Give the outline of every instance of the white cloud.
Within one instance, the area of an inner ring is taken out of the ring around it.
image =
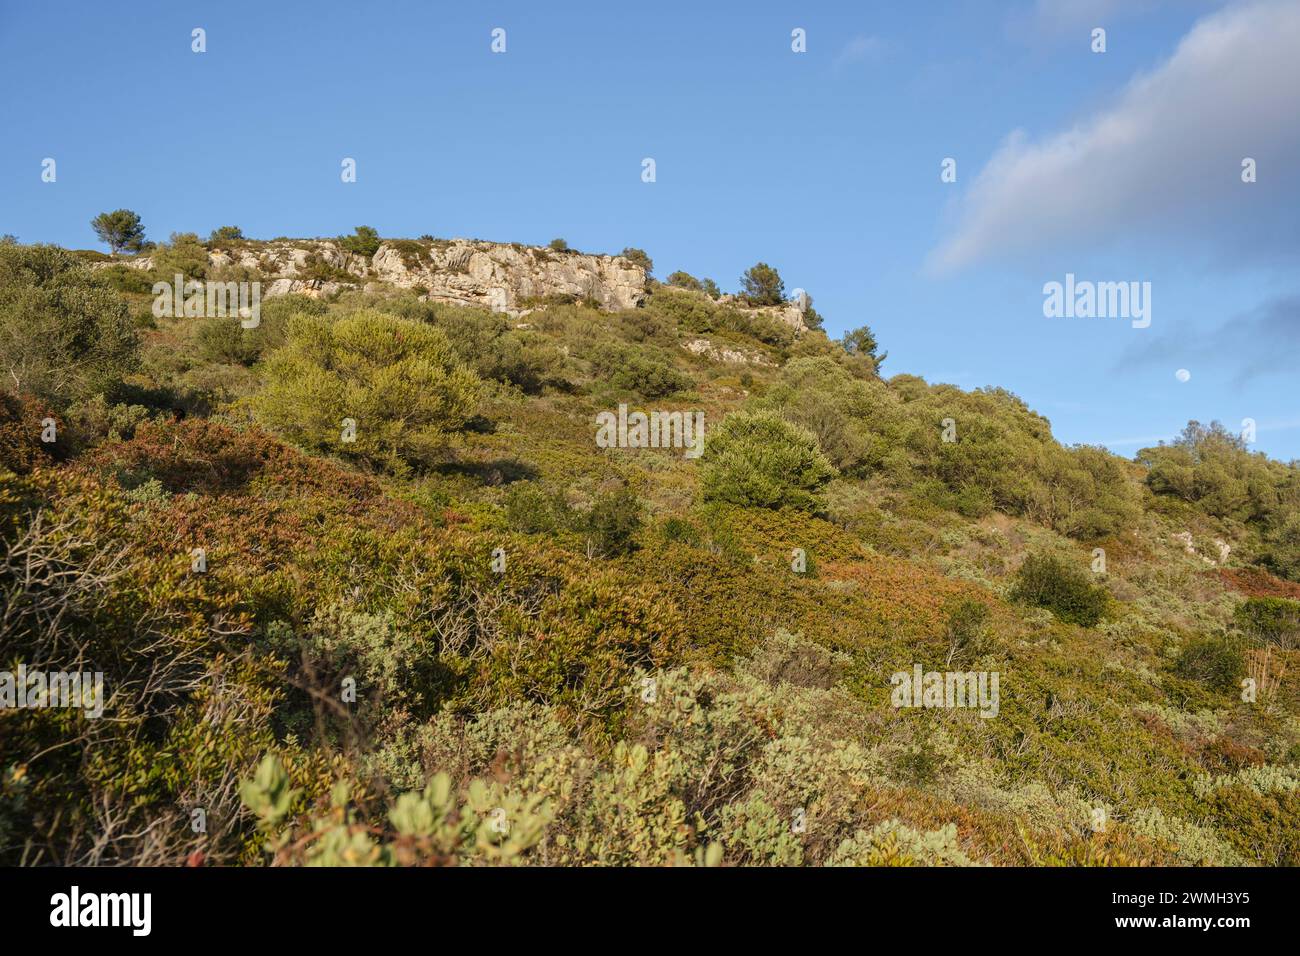
[[[1169,59],[1152,72],[1134,78],[1111,107],[1065,131],[1035,143],[1022,131],[1014,131],[973,181],[968,193],[957,205],[957,227],[928,257],[931,270],[947,271],[988,259],[1077,242],[1131,239],[1155,232],[1176,237],[1214,236],[1221,249],[1272,248],[1300,244],[1294,216],[1300,163],[1300,4],[1292,0],[1268,0],[1225,8],[1196,23]],[[1259,182],[1247,186],[1240,181],[1240,160],[1248,155],[1259,162]]]
[[[879,54],[883,48],[883,43],[877,36],[857,35],[849,40],[834,57],[832,61],[832,69],[840,69],[852,63],[872,58]]]

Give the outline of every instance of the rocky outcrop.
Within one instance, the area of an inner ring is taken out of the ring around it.
[[[349,286],[376,288],[375,283],[420,291],[422,298],[484,307],[519,316],[535,305],[558,300],[588,301],[610,311],[638,307],[646,296],[647,277],[644,269],[621,256],[593,255],[520,245],[458,239],[454,240],[395,240],[382,243],[372,258],[351,253],[334,240],[288,240],[212,249],[207,255],[214,270],[227,271],[243,268],[262,276],[264,297],[295,293],[315,296],[328,295]],[[96,264],[98,268],[116,264],[144,270],[153,268],[153,258],[145,256]]]
[[[621,256],[598,256],[533,247],[461,240],[445,243],[383,244],[372,260],[375,278],[399,287],[425,287],[430,298],[486,306],[497,311],[516,312],[535,304],[559,297],[594,302],[602,308],[612,310],[631,309],[641,304],[646,294],[646,275],[643,269]]]
[[[1232,550],[1231,545],[1219,538],[1213,538],[1214,549],[1218,556],[1217,560],[1213,557],[1203,554],[1196,548],[1193,535],[1190,531],[1182,531],[1173,534],[1172,539],[1182,546],[1184,552],[1190,556],[1198,557],[1203,561],[1211,565],[1226,565]]]
[[[749,313],[761,314],[775,319],[789,326],[799,335],[810,329],[805,319],[807,307],[807,300],[803,298],[792,300],[776,306],[748,306],[743,299],[727,293],[719,298],[718,303]]]
[[[775,367],[776,363],[760,353],[737,348],[717,345],[704,338],[697,338],[682,343],[682,347],[693,354],[704,357],[717,363],[755,365]]]

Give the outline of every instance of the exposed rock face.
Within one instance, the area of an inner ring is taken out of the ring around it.
[[[766,315],[776,319],[791,327],[799,335],[810,329],[805,320],[806,306],[803,300],[793,300],[778,306],[748,306],[736,296],[728,294],[720,296],[719,303],[747,312]]]
[[[382,243],[372,259],[349,252],[334,240],[280,241],[209,252],[209,264],[217,269],[240,268],[254,270],[269,281],[262,293],[264,297],[296,293],[314,296],[328,295],[350,285],[361,287],[380,281],[401,288],[420,288],[428,299],[485,307],[518,316],[531,306],[554,296],[590,301],[607,310],[633,309],[645,299],[647,278],[644,269],[621,256],[599,256],[518,245],[459,239],[438,241],[398,241]],[[116,263],[143,270],[152,269],[153,259],[147,256],[94,265],[99,269]]]
[[[1191,556],[1200,557],[1202,561],[1212,565],[1226,565],[1232,549],[1230,544],[1218,538],[1213,539],[1214,548],[1218,555],[1218,559],[1200,553],[1195,546],[1193,536],[1190,531],[1182,531],[1172,535],[1173,540],[1182,545],[1184,552]]]
[[[748,364],[775,367],[775,363],[760,353],[717,345],[703,337],[683,342],[682,347],[694,354],[703,356],[713,361],[728,364]]]
[[[542,300],[555,295],[592,300],[603,308],[612,310],[636,308],[646,296],[645,270],[620,256],[596,256],[531,247],[459,240],[444,244],[433,244],[426,252],[418,253],[386,244],[375,254],[372,265],[376,278],[400,287],[424,286],[431,298],[487,306],[498,311],[518,312],[531,301]]]

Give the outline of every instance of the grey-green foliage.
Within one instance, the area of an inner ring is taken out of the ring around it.
[[[261,301],[257,326],[245,328],[241,319],[230,317],[221,317],[198,320],[195,335],[200,353],[208,362],[226,364],[251,365],[265,358],[286,342],[290,320],[297,315],[321,317],[327,314],[329,308],[321,300],[298,294],[275,297]]]
[[[648,674],[628,690],[635,695],[635,734],[604,751],[585,746],[555,707],[517,703],[464,720],[443,712],[423,727],[403,748],[410,758],[427,769],[461,766],[471,779],[491,769],[507,775],[521,794],[544,795],[550,802],[551,820],[530,860],[555,865],[818,865],[828,862],[845,841],[872,830],[873,788],[883,783],[884,760],[864,745],[870,712],[838,683],[848,658],[782,631],[749,658],[739,661],[735,673],[694,673],[681,669]],[[937,848],[926,862],[959,862],[950,840],[946,859]],[[419,810],[424,827],[437,814]],[[863,862],[900,862],[883,856]]]
[[[139,343],[125,303],[99,281],[79,259],[54,246],[0,245],[0,367],[6,388],[37,395],[59,408],[104,393],[111,393],[139,364]]]
[[[265,847],[275,862],[319,866],[381,866],[422,864],[516,864],[541,840],[552,817],[549,800],[539,794],[522,794],[493,781],[475,780],[469,784],[462,799],[447,773],[433,774],[424,790],[400,794],[387,813],[391,830],[376,838],[372,828],[362,823],[351,801],[351,786],[340,780],[332,790],[329,811],[298,821],[292,811],[300,791],[291,787],[288,773],[277,755],[267,754],[252,779],[241,784],[240,795],[265,837]]]
[[[834,866],[971,866],[972,862],[961,849],[958,841],[956,825],[950,823],[934,831],[918,831],[896,820],[888,820],[869,828],[865,828],[843,842],[829,863]]]
[[[589,355],[593,375],[598,383],[607,385],[616,390],[633,392],[645,399],[661,398],[690,388],[693,383],[691,377],[676,367],[670,354],[652,345],[628,346],[606,341],[595,347]]]

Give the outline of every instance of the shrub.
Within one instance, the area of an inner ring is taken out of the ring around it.
[[[1011,595],[1013,599],[1050,610],[1058,619],[1084,627],[1093,627],[1101,620],[1108,603],[1108,594],[1105,588],[1092,583],[1085,572],[1053,555],[1029,555],[1019,569]]]
[[[518,482],[509,486],[504,499],[505,516],[509,529],[525,534],[542,534],[555,535],[568,530],[572,525],[574,516],[562,493],[528,482]]]
[[[197,331],[196,337],[201,357],[209,362],[244,365],[251,365],[259,358],[260,351],[251,330],[245,330],[237,319],[228,317],[202,319]]]
[[[755,314],[714,302],[710,298],[668,285],[657,287],[649,298],[645,310],[665,317],[691,333],[729,332],[752,337],[766,344],[784,348],[794,344],[795,336],[792,328],[778,319],[764,314]]]
[[[152,295],[153,278],[148,272],[119,264],[95,271],[96,278],[117,292],[140,295]]]
[[[614,344],[604,344],[596,348],[591,357],[592,370],[597,379],[617,389],[634,392],[647,399],[660,398],[689,388],[694,384],[689,375],[677,369],[664,351],[650,346],[630,347]]]
[[[266,388],[255,397],[255,407],[264,420],[296,442],[318,451],[330,450],[404,473],[411,465],[430,466],[445,444],[450,433],[462,428],[474,411],[481,391],[478,378],[457,361],[445,334],[436,328],[371,311],[359,311],[332,323],[322,318],[295,316],[290,322],[288,343],[268,360]],[[343,441],[344,418],[355,421],[355,441]]]
[[[240,783],[240,799],[256,818],[275,865],[376,866],[518,865],[541,839],[552,816],[549,802],[540,795],[521,794],[495,781],[472,781],[462,800],[447,773],[433,774],[424,790],[401,793],[386,815],[389,826],[382,840],[375,840],[379,828],[358,820],[350,786],[340,781],[332,790],[329,811],[303,820],[296,830],[291,811],[299,797],[280,758],[268,753],[251,778]]]
[[[1275,644],[1284,649],[1292,649],[1300,645],[1300,601],[1271,597],[1251,597],[1234,608],[1234,621],[1243,632],[1261,642]]]
[[[340,246],[346,251],[368,258],[373,257],[381,244],[381,240],[376,230],[372,226],[355,226],[354,236],[343,236],[339,238]]]
[[[0,362],[7,388],[33,394],[58,408],[112,389],[138,365],[138,340],[125,303],[101,284],[77,258],[54,246],[0,246]]]
[[[653,272],[653,262],[650,256],[642,249],[632,247],[628,247],[623,249],[621,256],[643,269],[648,277]]]
[[[824,488],[835,475],[835,469],[821,452],[812,433],[774,414],[741,412],[729,416],[707,435],[702,460],[702,486],[704,500],[767,508],[789,507],[812,511],[824,510]]]
[[[1175,671],[1182,676],[1202,682],[1214,690],[1225,691],[1234,689],[1245,670],[1244,653],[1239,641],[1221,637],[1203,636],[1191,639],[1181,650],[1175,666]]]
[[[667,279],[667,283],[672,286],[690,291],[703,292],[703,287],[699,280],[687,273],[679,270],[672,273]]]
[[[949,602],[946,608],[945,637],[949,645],[946,663],[950,665],[980,656],[986,649],[986,639],[985,627],[990,614],[988,605],[972,598],[962,598]]]
[[[29,397],[24,399],[0,390],[0,471],[9,470],[21,475],[29,473],[35,468],[52,462],[56,453],[64,450],[58,443],[46,443],[40,440],[43,419],[52,416],[52,411],[38,400]]]
[[[594,553],[604,557],[618,557],[636,549],[635,537],[643,523],[641,502],[630,489],[623,487],[599,496],[590,509],[583,517],[582,528],[587,537],[588,545]]]
[[[569,251],[569,245],[565,239],[556,237],[556,238],[551,240],[547,247],[552,251],[559,252],[565,252]]]
[[[1156,495],[1173,497],[1194,504],[1197,509],[1218,518],[1240,520],[1257,531],[1261,539],[1257,561],[1279,575],[1300,581],[1300,466],[1270,460],[1262,453],[1250,453],[1243,437],[1228,431],[1218,421],[1205,425],[1192,420],[1174,442],[1141,450],[1137,460],[1148,467],[1147,484]]]
[[[209,576],[192,574],[185,551],[168,554],[142,546],[124,500],[82,478],[48,471],[18,481],[0,476],[0,641],[8,660],[21,660],[34,671],[61,671],[73,666],[103,673],[103,719],[95,720],[68,708],[24,708],[5,714],[0,743],[0,767],[23,769],[26,800],[19,808],[0,795],[0,816],[15,815],[14,830],[25,838],[0,845],[0,859],[12,865],[21,859],[75,865],[179,865],[193,852],[214,862],[234,863],[241,848],[241,820],[235,786],[271,742],[270,716],[280,691],[264,666],[246,658],[248,621],[233,593],[222,593]],[[190,830],[189,806],[207,809],[207,833]]]
[[[224,244],[239,241],[245,239],[239,226],[222,226],[212,231],[209,236],[208,244]]]
[[[441,305],[430,308],[428,303],[419,303],[423,308],[418,310],[407,308],[408,317],[419,316],[433,323],[445,333],[459,359],[483,378],[514,385],[527,394],[540,394],[546,384],[563,380],[566,369],[565,357],[554,344],[534,332],[512,328],[507,318],[478,310]]]
[[[782,369],[780,380],[762,397],[754,401],[752,409],[775,411],[793,423],[808,429],[817,436],[819,447],[834,466],[847,475],[862,476],[883,460],[886,445],[871,429],[869,422],[880,420],[880,410],[889,403],[882,385],[871,385],[855,378],[828,357],[794,359]]]
[[[195,233],[173,233],[168,244],[160,245],[154,253],[152,273],[160,281],[171,283],[175,281],[175,275],[180,274],[187,279],[203,279],[207,276],[209,264],[208,251]]]

